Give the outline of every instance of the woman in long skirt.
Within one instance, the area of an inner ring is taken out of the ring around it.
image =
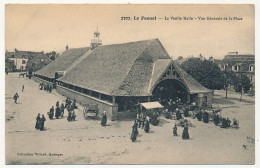
[[[176,136],[177,136],[177,127],[175,123],[175,126],[173,128],[173,135]]]
[[[106,112],[104,111],[101,121],[101,125],[104,126],[106,125],[107,121],[107,119]]]
[[[43,114],[42,117],[40,121],[41,121],[40,124],[40,130],[43,131],[44,129],[44,123],[46,120]]]
[[[182,136],[182,139],[186,140],[184,139],[189,139],[188,126],[186,125],[185,124]]]
[[[38,113],[38,116],[36,118],[36,122],[35,127],[36,129],[40,129],[40,122],[41,118],[40,117],[40,113]]]

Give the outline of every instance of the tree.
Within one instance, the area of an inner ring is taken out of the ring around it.
[[[241,93],[240,100],[241,102],[242,98],[242,94],[244,90],[244,93],[247,93],[250,89],[251,85],[252,85],[249,78],[245,75],[244,74],[240,74],[239,77],[238,75],[236,81],[234,81],[234,88],[236,92],[240,92]]]
[[[238,77],[236,75],[233,71],[229,71],[225,70],[224,72],[223,70],[224,80],[224,87],[226,91],[226,97],[227,99],[227,94],[228,88],[230,85],[234,85],[233,86],[237,83],[238,79]]]
[[[212,61],[206,60],[202,60],[198,58],[190,58],[180,65],[183,70],[184,70],[201,84],[205,87],[209,89],[223,89],[225,84],[225,79],[223,74],[217,64]]]
[[[54,51],[50,52],[45,54],[52,60],[55,60],[57,53]]]

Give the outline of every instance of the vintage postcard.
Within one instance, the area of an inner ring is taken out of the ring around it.
[[[222,164],[249,165],[255,164],[255,6],[251,4],[150,4],[143,5],[131,4],[80,4],[5,4],[5,11],[5,165],[42,165],[135,164],[145,164],[180,165],[201,164],[218,165]]]

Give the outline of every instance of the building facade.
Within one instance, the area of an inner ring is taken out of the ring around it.
[[[15,49],[14,48],[14,52],[10,52],[6,51],[5,56],[7,60],[7,58],[14,62],[15,66],[14,71],[26,71],[27,67],[27,64],[28,60],[41,53],[44,53],[42,52],[38,52],[26,51],[22,51]]]
[[[237,75],[242,74],[246,75],[250,80],[254,87],[255,83],[255,55],[242,55],[237,52],[231,52],[222,59],[224,60],[218,60],[217,62],[219,66],[222,71],[232,71],[237,74]]]

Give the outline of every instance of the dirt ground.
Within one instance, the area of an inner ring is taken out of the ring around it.
[[[255,145],[253,141],[255,136],[255,101],[253,97],[243,95],[243,99],[240,103],[238,93],[229,92],[228,99],[224,99],[225,91],[215,91],[213,100],[214,106],[218,106],[223,109],[221,113],[223,117],[235,118],[239,120],[240,124],[240,129],[223,129],[211,123],[206,124],[195,119],[188,118],[194,126],[189,128],[190,140],[182,140],[181,136],[183,128],[178,126],[178,132],[179,136],[174,137],[172,131],[175,121],[161,116],[159,126],[151,126],[150,133],[145,133],[143,129],[139,129],[139,134],[136,142],[131,142],[130,138],[131,128],[134,121],[108,121],[107,127],[102,127],[99,120],[85,120],[82,111],[82,106],[75,110],[77,117],[75,122],[69,122],[66,120],[67,112],[65,112],[65,118],[59,119],[49,120],[47,113],[51,106],[55,106],[57,100],[63,103],[66,99],[55,91],[51,93],[37,89],[39,84],[27,78],[19,78],[17,73],[9,73],[6,77],[6,91],[5,95],[6,101],[6,164],[254,164],[255,160]],[[34,128],[36,120],[37,113],[45,114],[46,119],[45,126],[47,131],[39,131]],[[16,91],[19,95],[18,104],[15,104],[12,98]],[[22,85],[26,87],[22,93]]]

